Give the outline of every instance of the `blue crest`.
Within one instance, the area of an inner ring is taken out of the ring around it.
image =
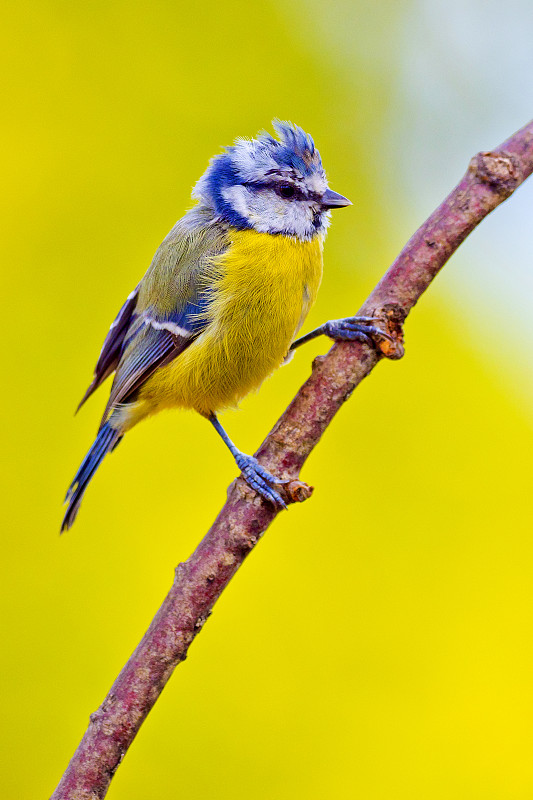
[[[280,165],[289,167],[300,173],[302,178],[322,169],[321,159],[311,136],[298,126],[290,122],[275,119],[272,123],[274,129],[278,135],[279,141],[266,132],[262,133],[258,138],[259,142],[266,141],[270,147],[274,158]]]

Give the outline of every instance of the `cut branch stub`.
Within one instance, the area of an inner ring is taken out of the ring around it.
[[[524,179],[521,159],[513,154],[502,151],[488,152],[479,152],[470,162],[469,169],[475,176],[480,181],[488,184],[505,199],[510,196],[517,187]]]

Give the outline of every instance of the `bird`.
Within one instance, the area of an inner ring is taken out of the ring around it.
[[[324,333],[333,340],[372,342],[388,335],[373,325],[374,317],[351,317],[329,321],[299,339],[295,339],[316,297],[322,277],[324,241],[332,210],[353,205],[346,197],[330,189],[319,152],[311,136],[296,124],[275,119],[272,123],[275,136],[263,130],[254,138],[240,138],[213,157],[191,193],[196,202],[174,226],[159,247],[145,275],[125,301],[105,338],[92,381],[78,407],[114,372],[110,394],[95,441],[82,462],[68,490],[61,532],[69,529],[75,521],[85,491],[105,455],[116,448],[126,433],[142,420],[166,408],[192,408],[211,423],[229,449],[247,484],[278,509],[286,507],[281,488],[284,482],[267,471],[255,458],[240,451],[228,436],[216,413],[237,404],[245,395],[254,390],[302,344]]]

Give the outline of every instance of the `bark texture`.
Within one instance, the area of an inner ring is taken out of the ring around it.
[[[335,343],[327,355],[316,358],[309,377],[255,455],[270,472],[292,480],[284,489],[287,502],[304,501],[313,490],[297,479],[302,465],[343,403],[382,357],[399,358],[403,354],[402,325],[406,316],[458,246],[481,220],[503,201],[533,172],[533,121],[493,151],[478,153],[471,161],[465,176],[423,225],[417,230],[357,314],[378,316],[384,329],[395,337],[395,342],[382,341],[379,350],[357,343]],[[105,797],[115,771],[176,666],[185,659],[191,642],[201,629],[220,594],[278,513],[272,506],[255,495],[240,477],[229,487],[228,498],[213,525],[189,559],[176,568],[174,583],[145,635],[116,680],[100,708],[91,715],[89,726],[51,800],[99,800]]]

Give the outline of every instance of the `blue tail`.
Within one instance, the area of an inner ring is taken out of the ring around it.
[[[68,505],[61,527],[61,532],[67,530],[73,525],[82,500],[87,487],[105,455],[116,447],[122,438],[121,432],[114,430],[107,421],[99,432],[92,446],[84,459],[69,488],[65,500]]]

